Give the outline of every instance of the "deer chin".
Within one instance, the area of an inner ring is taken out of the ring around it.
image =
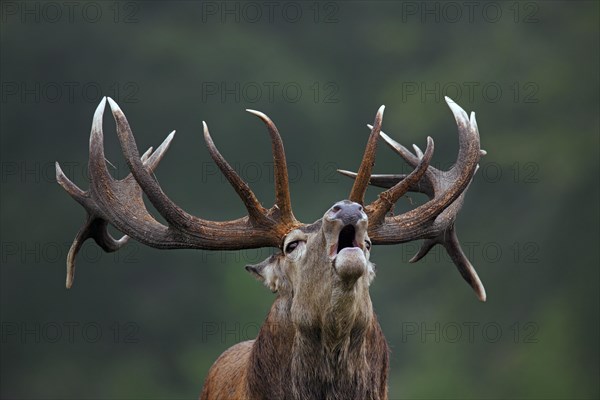
[[[333,264],[335,271],[342,281],[349,284],[353,284],[361,277],[367,273],[367,261],[362,249],[358,247],[347,247],[340,250],[333,261]]]

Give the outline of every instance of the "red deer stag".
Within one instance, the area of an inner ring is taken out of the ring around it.
[[[319,399],[387,399],[388,347],[372,307],[368,289],[375,275],[374,265],[369,261],[372,244],[396,244],[424,238],[423,246],[411,262],[420,259],[437,243],[444,246],[465,280],[474,288],[480,300],[485,301],[485,291],[474,269],[461,250],[454,228],[454,222],[482,154],[474,112],[470,117],[451,100],[446,100],[457,122],[460,143],[457,161],[449,171],[441,171],[429,165],[434,149],[433,140],[428,137],[425,153],[415,147],[416,156],[382,132],[383,105],[377,113],[358,173],[339,171],[355,179],[349,198],[333,204],[318,221],[308,225],[297,221],[292,212],[284,147],[276,126],[265,114],[247,110],[262,120],[269,132],[274,160],[275,206],[265,209],[249,187],[219,153],[204,122],[204,137],[211,156],[244,203],[249,215],[232,221],[214,222],[188,214],[169,199],[152,174],[173,140],[174,132],[154,151],[150,149],[140,157],[130,126],[119,106],[109,98],[122,150],[132,174],[116,181],[107,170],[103,146],[102,118],[106,102],[105,97],[96,110],[91,128],[89,169],[91,184],[89,191],[81,190],[65,176],[57,162],[57,182],[87,210],[87,220],[76,236],[67,258],[67,288],[73,284],[75,256],[86,239],[92,238],[107,252],[117,251],[131,237],[147,245],[161,249],[184,248],[227,250],[274,247],[281,251],[258,264],[245,267],[277,295],[256,339],[237,344],[221,355],[210,369],[200,399]],[[415,169],[408,175],[371,175],[379,136]],[[394,217],[391,209],[400,197],[410,191],[426,193],[431,200],[408,212]],[[364,194],[369,184],[387,187],[376,200],[364,207]],[[159,223],[144,207],[143,193],[168,224]],[[106,230],[109,223],[126,235],[115,240]]]

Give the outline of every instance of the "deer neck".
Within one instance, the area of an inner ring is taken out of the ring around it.
[[[253,369],[263,380],[268,373],[270,382],[281,386],[269,388],[271,395],[278,398],[301,399],[318,399],[379,398],[371,395],[379,390],[373,387],[372,356],[367,353],[380,351],[385,354],[376,359],[387,358],[387,347],[378,323],[374,316],[368,290],[366,293],[345,291],[332,294],[319,319],[311,315],[304,322],[311,321],[299,326],[291,321],[291,302],[285,302],[280,299],[275,302],[255,344],[255,360]],[[264,370],[268,365],[268,371]]]

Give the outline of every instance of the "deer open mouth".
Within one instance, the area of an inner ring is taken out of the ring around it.
[[[355,239],[356,235],[356,230],[354,225],[347,225],[342,228],[339,234],[336,254],[339,254],[340,251],[347,248],[359,247]]]
[[[338,276],[347,284],[353,284],[362,276],[366,274],[367,261],[363,249],[360,247],[356,237],[357,235],[357,227],[353,224],[348,224],[341,229],[338,235],[337,247],[335,255],[333,259],[333,266]]]

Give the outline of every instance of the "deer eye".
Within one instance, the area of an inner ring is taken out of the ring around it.
[[[365,242],[365,246],[368,251],[370,251],[371,247],[372,244],[371,244],[370,240],[366,240]]]
[[[288,254],[294,251],[297,247],[300,242],[299,240],[298,240],[288,243],[285,249],[285,253]]]

